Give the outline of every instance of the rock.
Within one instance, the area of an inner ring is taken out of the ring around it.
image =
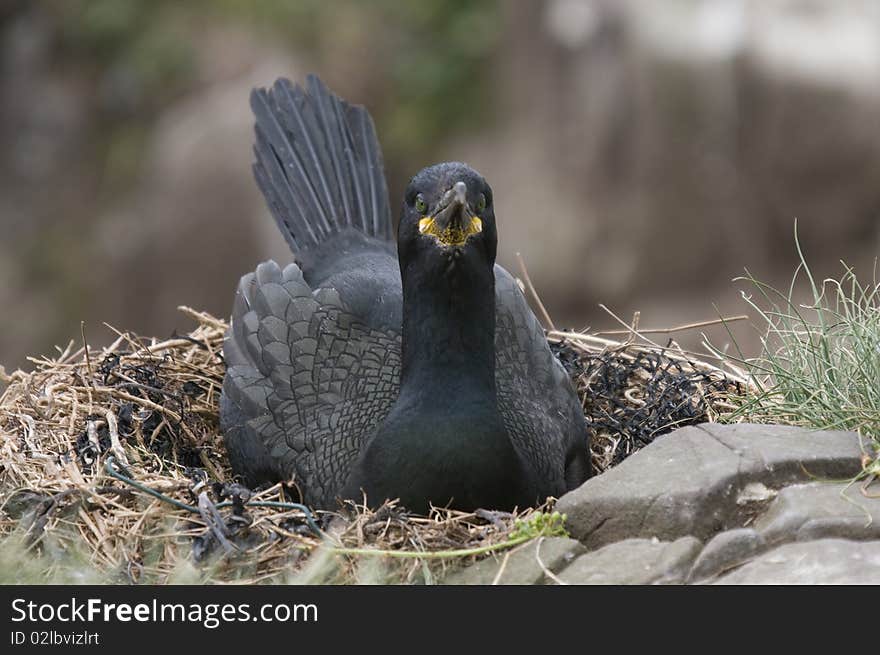
[[[580,556],[559,574],[561,581],[570,584],[679,584],[683,582],[701,548],[701,542],[693,537],[685,537],[672,542],[662,542],[656,539],[631,539],[608,545],[598,550]]]
[[[688,577],[688,581],[697,581],[711,577],[745,562],[765,548],[765,542],[762,536],[755,530],[751,528],[739,528],[720,533],[709,541],[697,558]]]
[[[532,541],[511,551],[505,565],[506,552],[500,552],[494,557],[480,561],[464,569],[452,573],[443,580],[443,584],[464,585],[492,585],[497,576],[497,584],[535,585],[545,582],[548,578],[538,561],[538,556],[544,566],[554,574],[567,565],[585,550],[584,546],[575,540],[563,537],[551,537]],[[498,573],[503,565],[504,569],[499,577]]]
[[[809,542],[786,544],[764,554],[716,580],[713,584],[880,584],[880,541],[859,542],[840,539],[823,539]]]
[[[737,496],[736,501],[737,505],[746,506],[750,503],[756,502],[760,503],[772,500],[778,493],[760,482],[747,483]]]
[[[880,539],[880,498],[868,498],[861,493],[857,484],[816,482],[788,487],[781,490],[764,514],[756,520],[755,527],[767,542],[776,543],[787,541],[807,541],[830,537],[858,540]]]
[[[769,491],[814,476],[846,479],[861,470],[859,438],[855,433],[818,431],[786,426],[739,424],[733,425],[703,424],[677,430],[660,438],[619,465],[560,498],[555,508],[568,515],[567,526],[571,534],[593,549],[624,539],[657,537],[668,542],[689,534],[704,540],[725,529],[740,527],[767,504],[754,498],[770,498]]]

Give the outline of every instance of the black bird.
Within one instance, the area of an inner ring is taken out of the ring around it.
[[[581,406],[566,372],[551,353],[542,330],[512,275],[495,263],[497,238],[492,191],[481,175],[463,163],[442,163],[424,169],[411,179],[403,200],[395,253],[390,210],[381,153],[369,113],[333,95],[316,76],[308,76],[305,89],[280,78],[271,89],[254,90],[250,102],[256,117],[255,178],[297,262],[282,269],[271,260],[241,278],[223,351],[228,367],[221,398],[221,424],[233,469],[250,485],[294,478],[306,504],[331,509],[341,500],[366,498],[374,505],[396,497],[412,512],[449,504],[460,509],[525,507],[578,486],[590,475],[588,438]]]

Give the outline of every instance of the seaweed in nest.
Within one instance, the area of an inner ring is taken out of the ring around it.
[[[135,416],[133,403],[126,403],[117,408],[117,419],[121,436],[129,437],[138,436],[148,449],[161,457],[170,459],[186,467],[193,467],[202,463],[201,446],[187,438],[187,432],[181,429],[181,423],[185,423],[193,429],[198,419],[191,413],[191,402],[207,392],[198,382],[189,379],[177,385],[172,374],[173,362],[171,353],[165,353],[160,357],[149,356],[140,361],[131,359],[135,352],[123,350],[119,352],[107,353],[100,362],[99,369],[104,385],[162,406],[172,408],[179,418],[173,419],[153,411],[147,411]],[[186,336],[184,340],[204,348],[205,344]],[[183,339],[176,334],[175,339]]]
[[[741,393],[743,382],[737,376],[687,356],[676,348],[660,348],[652,345],[610,342],[605,340],[585,341],[587,334],[553,332],[551,336],[551,349],[569,374],[580,395],[591,438],[592,459],[597,473],[616,465],[660,436],[680,427],[712,421],[727,409],[726,398],[730,393]]]

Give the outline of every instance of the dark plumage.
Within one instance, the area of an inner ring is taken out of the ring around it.
[[[504,509],[527,506],[577,486],[589,476],[588,440],[580,404],[564,369],[551,354],[542,330],[511,274],[494,264],[497,238],[491,188],[477,172],[462,163],[444,163],[424,169],[412,179],[405,193],[395,256],[390,213],[380,151],[368,112],[333,96],[315,76],[309,76],[305,90],[280,79],[271,90],[255,90],[250,101],[256,116],[255,177],[297,261],[282,270],[271,260],[241,279],[224,348],[228,368],[221,400],[221,424],[233,468],[250,484],[294,478],[307,504],[328,509],[342,499],[361,499],[363,491],[372,505],[396,497],[411,510],[424,511],[429,504]]]

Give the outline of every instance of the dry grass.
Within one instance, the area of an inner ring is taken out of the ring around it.
[[[35,581],[52,579],[60,553],[74,558],[106,581],[121,582],[435,582],[446,569],[544,534],[558,534],[558,525],[547,523],[552,504],[515,514],[484,512],[464,513],[438,508],[427,517],[410,515],[389,504],[376,511],[352,506],[343,514],[315,513],[322,534],[311,530],[300,507],[263,505],[296,501],[291,485],[277,484],[256,494],[234,483],[217,425],[219,395],[224,369],[220,352],[226,323],[208,315],[181,307],[198,325],[186,336],[159,342],[124,334],[102,351],[70,345],[53,358],[32,358],[33,370],[5,376],[6,389],[0,397],[0,535],[13,535],[30,558],[35,552],[50,557]],[[722,391],[737,383],[730,375],[681,353],[630,340],[617,342],[588,335],[553,332],[549,336],[577,380],[593,433],[593,460],[602,471],[645,444],[646,416],[650,417],[652,437],[674,428],[684,406],[694,422],[711,419],[725,408]],[[108,468],[108,460],[137,486],[126,482]],[[364,554],[363,550],[386,552],[382,558]],[[650,352],[651,368],[643,366]]]
[[[133,581],[163,579],[184,555],[175,547],[200,531],[199,519],[123,485],[109,476],[101,464],[110,453],[143,484],[184,502],[191,502],[201,469],[218,481],[230,478],[217,426],[217,407],[224,366],[219,356],[225,324],[211,317],[190,311],[200,324],[188,337],[150,343],[124,334],[100,353],[70,345],[54,358],[33,358],[34,371],[13,373],[0,400],[0,486],[4,511],[0,528],[4,534],[23,527],[32,545],[50,533],[62,548],[85,544],[93,568],[115,573]],[[163,544],[163,534],[174,535]]]

